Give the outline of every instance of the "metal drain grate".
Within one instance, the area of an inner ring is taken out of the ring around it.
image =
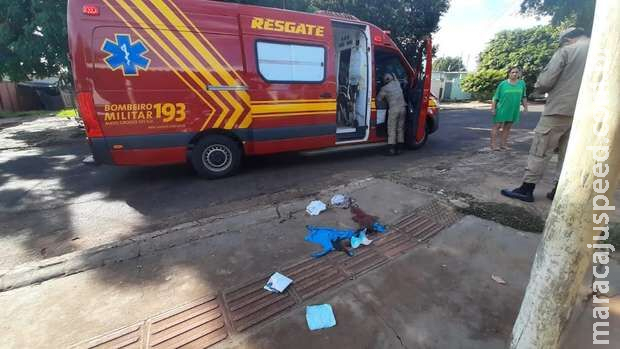
[[[377,241],[376,242],[377,251],[382,254],[389,258],[393,258],[402,254],[406,252],[411,249],[417,245],[416,241],[411,239],[411,236],[398,231],[393,231],[393,232],[382,238]]]
[[[318,259],[314,258],[310,258],[290,266],[283,268],[284,274],[290,277],[294,280],[293,288],[302,301],[314,296],[328,289],[336,286],[344,282],[347,278],[335,265],[331,263],[331,259],[327,257],[323,257]]]
[[[265,277],[225,291],[222,299],[216,296],[206,297],[181,307],[157,316],[138,324],[117,330],[75,346],[74,348],[173,348],[194,347],[207,348],[228,338],[232,331],[242,332],[260,323],[273,318],[299,303],[330,289],[341,285],[349,278],[354,278],[379,267],[396,257],[407,252],[420,243],[427,240],[442,230],[458,221],[462,216],[447,206],[435,201],[428,205],[421,207],[392,226],[389,233],[372,236],[373,241],[371,245],[357,249],[355,257],[350,257],[340,251],[321,258],[308,258],[283,268],[281,272],[295,281],[284,294],[276,294],[262,289],[269,277]]]
[[[224,300],[226,308],[229,313],[233,329],[240,332],[268,319],[293,306],[296,302],[288,290],[281,294],[276,294],[262,289],[268,280],[268,277],[258,280],[230,290],[224,293]]]
[[[147,339],[147,348],[206,348],[220,342],[228,337],[228,333],[222,309],[216,296],[206,297],[171,311],[155,317],[147,321],[148,334]]]
[[[119,348],[128,349],[138,349],[142,347],[142,343],[143,323],[140,323],[105,334],[83,343],[75,345],[71,348],[97,349]]]
[[[427,218],[434,222],[438,225],[446,228],[454,224],[460,220],[464,216],[462,214],[454,210],[453,208],[438,201],[432,201],[432,202],[424,206],[418,208],[411,214]]]
[[[347,275],[357,277],[382,265],[388,260],[387,257],[376,252],[376,248],[372,247],[375,241],[368,247],[362,247],[355,250],[355,257],[350,257],[340,252],[336,257],[332,259],[334,264],[341,267]]]

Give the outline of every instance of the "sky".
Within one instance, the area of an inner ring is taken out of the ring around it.
[[[440,46],[436,57],[455,56],[461,56],[468,70],[475,70],[479,53],[484,49],[487,42],[491,40],[496,33],[507,29],[528,28],[549,23],[549,18],[537,18],[533,16],[524,16],[519,13],[521,0],[451,0],[450,10],[441,18],[439,25],[441,30],[434,34],[433,42]]]

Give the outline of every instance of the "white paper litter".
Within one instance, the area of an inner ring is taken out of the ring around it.
[[[313,216],[319,215],[322,211],[326,210],[327,206],[322,201],[316,200],[314,201],[313,201],[307,206],[306,211],[309,214]]]
[[[347,209],[349,208],[351,203],[351,199],[348,197],[342,194],[335,194],[331,199],[331,205],[334,207],[340,208]]]
[[[270,277],[267,283],[264,287],[265,290],[276,293],[281,293],[294,281],[289,278],[277,272]]]
[[[491,275],[491,278],[497,283],[501,285],[505,285],[507,284],[505,280],[504,279],[500,277],[495,275]]]

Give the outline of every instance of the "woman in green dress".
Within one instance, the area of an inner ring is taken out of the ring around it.
[[[513,67],[508,70],[508,79],[501,82],[497,88],[492,103],[492,110],[494,115],[493,122],[493,126],[491,130],[491,150],[499,150],[497,143],[497,139],[499,134],[501,144],[500,147],[505,150],[509,149],[508,144],[508,137],[513,124],[519,122],[520,118],[520,106],[523,105],[526,113],[528,111],[528,107],[526,95],[526,85],[524,81],[520,79],[521,71],[518,67]]]

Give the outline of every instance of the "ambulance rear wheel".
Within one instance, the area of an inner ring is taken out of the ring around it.
[[[228,137],[221,135],[208,135],[201,139],[194,147],[191,154],[191,162],[194,169],[200,176],[211,179],[215,179],[225,177],[234,174],[240,166],[241,160],[241,149],[237,142]]]

